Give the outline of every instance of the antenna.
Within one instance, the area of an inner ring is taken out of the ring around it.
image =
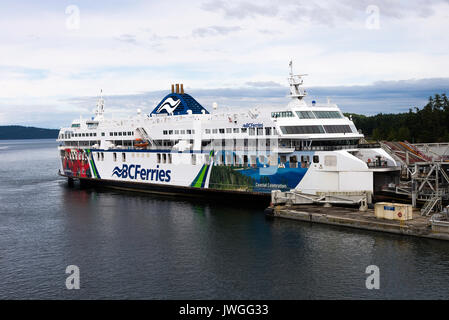
[[[102,88],[100,91],[100,96],[97,102],[97,108],[95,112],[96,118],[97,119],[101,119],[103,118],[104,110],[104,100],[102,94]]]
[[[288,79],[289,81],[290,89],[290,93],[292,98],[301,100],[307,94],[305,89],[302,88],[303,81],[302,77],[308,75],[306,74],[300,74],[294,75],[293,72],[293,62],[291,59],[289,63],[290,71],[290,75]]]

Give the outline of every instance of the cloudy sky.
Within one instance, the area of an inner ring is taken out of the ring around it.
[[[449,0],[410,0],[406,1],[374,0],[303,1],[299,0],[257,1],[242,0],[230,1],[220,0],[158,1],[117,0],[101,1],[62,0],[18,1],[2,0],[0,4],[0,125],[17,124],[59,128],[80,115],[90,116],[101,88],[104,92],[107,111],[116,116],[132,113],[139,107],[148,112],[168,92],[171,83],[184,83],[186,89],[208,108],[215,101],[223,108],[271,105],[285,106],[287,92],[286,81],[289,60],[293,59],[295,72],[308,74],[305,81],[311,99],[326,101],[328,97],[345,111],[367,114],[382,112],[399,112],[423,105],[430,94],[448,92],[449,83]]]

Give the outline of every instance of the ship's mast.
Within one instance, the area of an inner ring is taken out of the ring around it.
[[[293,63],[291,60],[289,64],[290,69],[290,73],[288,79],[290,87],[290,94],[293,99],[298,99],[300,100],[307,95],[307,94],[306,90],[302,87],[301,86],[303,85],[303,81],[302,77],[308,75],[306,74],[300,74],[294,75],[293,72]]]
[[[98,119],[103,119],[104,111],[104,100],[102,96],[102,89],[100,92],[100,96],[97,102],[97,107],[95,111],[95,117],[98,121]]]

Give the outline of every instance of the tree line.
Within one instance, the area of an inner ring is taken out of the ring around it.
[[[449,142],[449,100],[446,94],[436,94],[430,97],[428,103],[421,109],[415,107],[414,109],[410,108],[408,112],[395,114],[385,114],[381,113],[373,116],[367,116],[350,113],[344,115],[351,116],[357,128],[362,130],[363,133],[368,140],[408,141],[414,143],[427,142],[425,143],[438,142]]]

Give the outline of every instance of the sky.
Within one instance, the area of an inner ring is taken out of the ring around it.
[[[329,98],[344,111],[364,114],[395,113],[424,105],[431,94],[448,92],[449,83],[449,0],[410,0],[406,1],[374,0],[304,1],[300,0],[256,1],[243,0],[137,1],[99,1],[63,0],[21,1],[0,0],[0,125],[16,124],[54,128],[69,125],[74,118],[91,116],[99,93],[103,90],[106,112],[114,117],[134,115],[138,107],[148,113],[169,92],[171,83],[183,83],[186,90],[208,109],[216,101],[220,108],[228,109],[261,106],[277,106],[282,109],[288,102],[288,63],[292,59],[295,72],[306,74],[305,83],[310,99],[324,102]]]

